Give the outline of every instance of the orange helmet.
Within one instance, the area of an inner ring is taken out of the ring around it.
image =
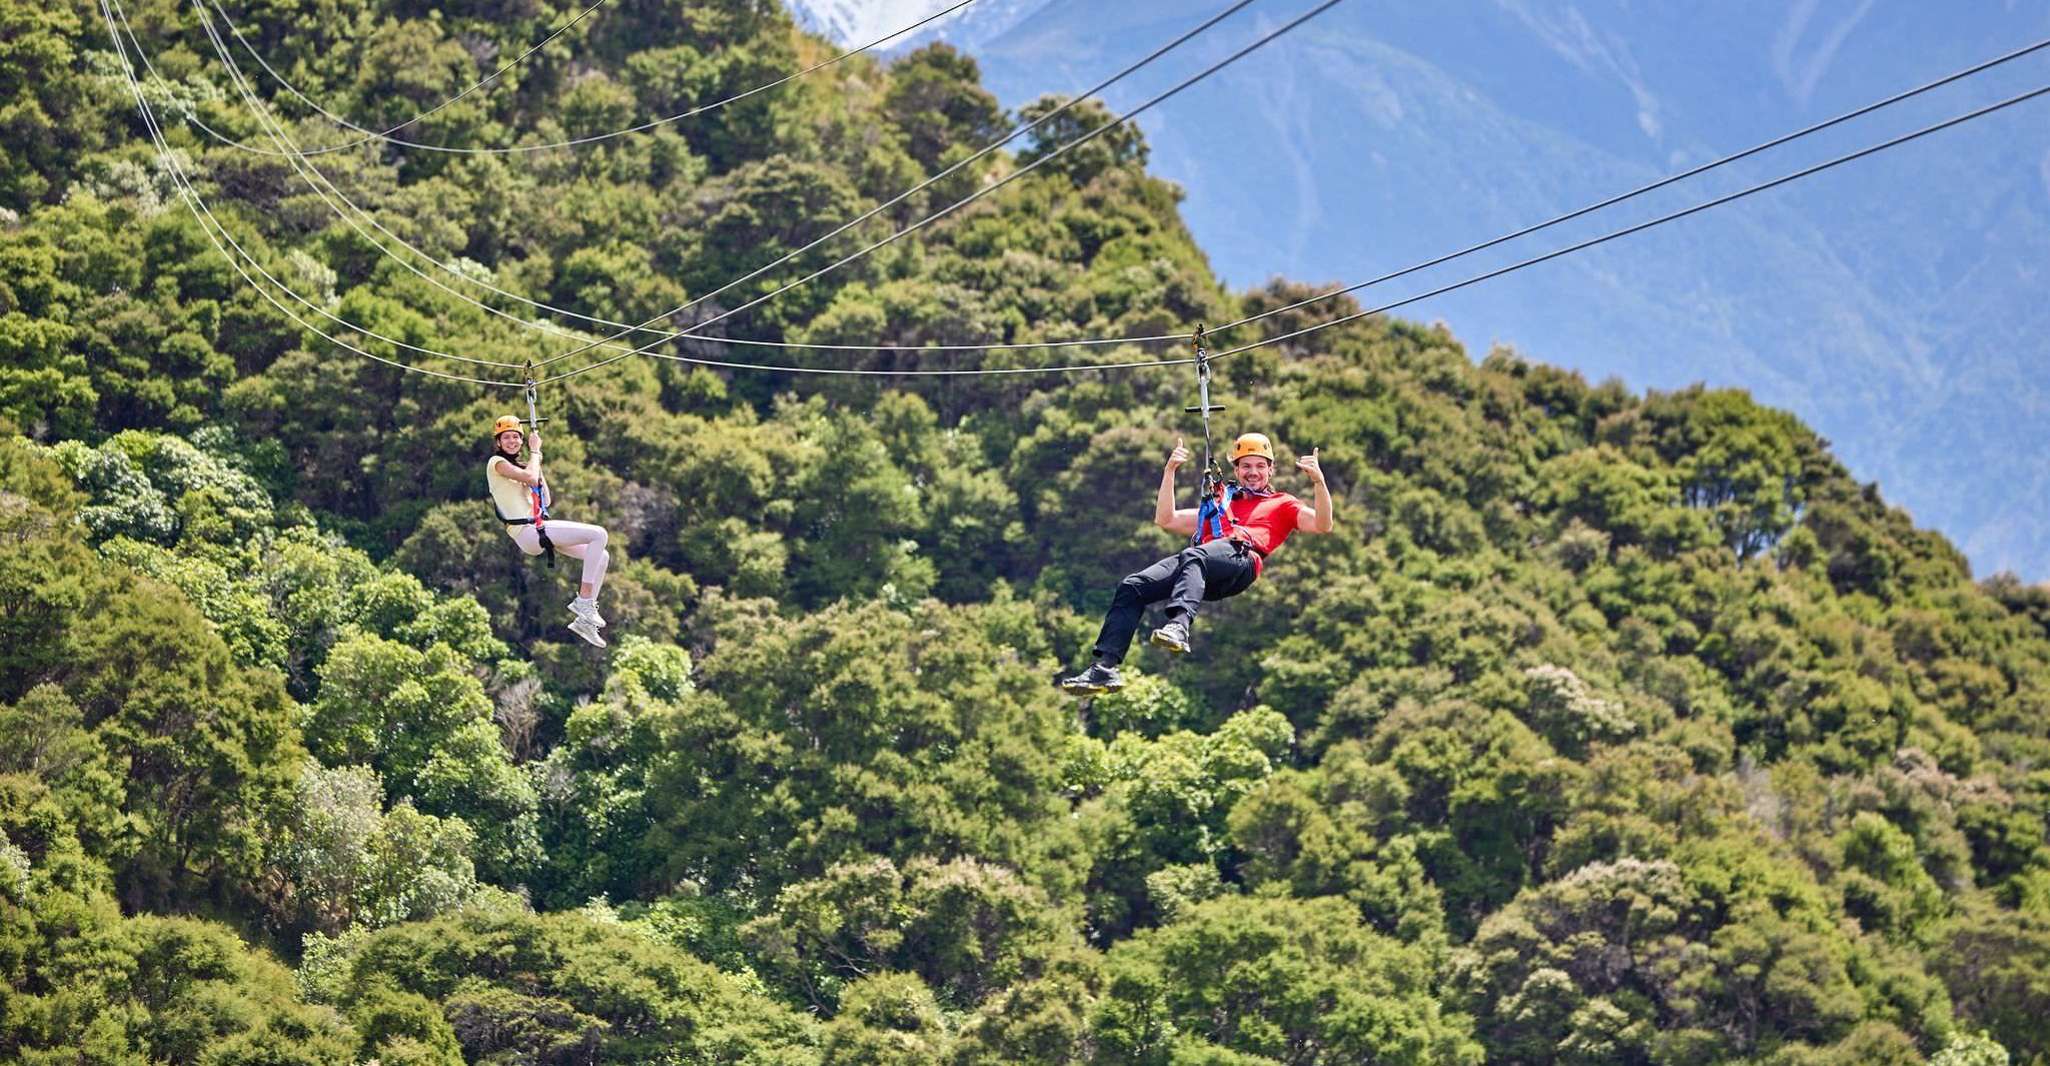
[[[507,431],[518,431],[521,427],[521,422],[516,416],[507,414],[497,417],[492,434],[494,438]]]
[[[1276,461],[1272,443],[1266,435],[1259,433],[1247,433],[1238,437],[1234,444],[1231,454],[1231,462],[1235,463],[1242,458],[1255,455],[1264,457],[1271,463]]]

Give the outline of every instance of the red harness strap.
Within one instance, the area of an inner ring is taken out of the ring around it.
[[[545,521],[548,516],[546,507],[543,502],[543,487],[537,484],[529,487],[530,499],[530,518],[536,532],[538,542],[543,551],[547,564],[552,569],[555,565],[556,551],[551,539],[545,531]]]

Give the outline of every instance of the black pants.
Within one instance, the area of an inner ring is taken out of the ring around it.
[[[1097,660],[1113,666],[1121,663],[1142,620],[1145,607],[1166,600],[1168,617],[1190,624],[1202,602],[1219,600],[1245,591],[1258,575],[1249,547],[1238,541],[1215,540],[1181,551],[1121,580],[1093,650]]]

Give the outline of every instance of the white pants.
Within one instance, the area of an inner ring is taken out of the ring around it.
[[[546,532],[559,554],[583,560],[581,582],[591,586],[591,597],[596,597],[602,584],[609,562],[609,555],[606,549],[608,534],[602,527],[570,521],[550,520],[545,523]],[[536,528],[531,525],[507,526],[512,538],[527,555],[540,555],[543,551]]]

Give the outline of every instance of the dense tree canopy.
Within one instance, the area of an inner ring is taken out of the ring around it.
[[[217,143],[190,120],[276,153],[189,7],[153,0],[122,6],[158,73],[144,86],[173,156],[150,142],[95,2],[0,0],[0,1057],[34,1063],[1627,1063],[1640,1065],[2050,1062],[2050,593],[2001,574],[1976,583],[1957,550],[1851,478],[1809,428],[1724,386],[1640,395],[1497,350],[1476,363],[1448,330],[1375,316],[1218,363],[1231,427],[1267,431],[1288,460],[1318,448],[1336,498],[1337,536],[1292,540],[1246,594],[1205,608],[1192,657],[1135,656],[1124,692],[1077,704],[1047,683],[1081,659],[1116,578],[1175,547],[1150,524],[1151,496],[1193,386],[1179,367],[971,378],[816,378],[634,358],[542,389],[556,513],[613,531],[604,654],[561,631],[574,567],[543,568],[507,544],[481,493],[486,427],[519,393],[401,372],[321,339],[263,296],[369,353],[447,372],[477,372],[420,348],[524,365],[602,336],[502,293],[621,323],[700,324],[1028,166],[1031,173],[877,253],[657,351],[668,355],[880,370],[1145,360],[1161,346],[935,351],[920,346],[1176,333],[1309,297],[1292,282],[1227,292],[1178,218],[1178,189],[1146,172],[1146,142],[1097,103],[1045,98],[1007,116],[968,57],[942,45],[847,63],[648,133],[520,155],[437,154],[375,142],[293,161]],[[533,145],[678,115],[831,56],[764,0],[616,0],[492,84],[406,128],[410,140]],[[259,3],[229,8],[252,48],[327,109],[387,126],[448,98],[583,4]],[[301,148],[349,140],[267,79],[250,81]],[[732,283],[949,167],[948,176],[787,265]],[[1239,328],[1234,343],[1357,310],[1339,297]],[[214,248],[214,218],[273,280],[252,288]],[[1044,119],[1027,138],[956,168],[1018,121]],[[719,344],[717,337],[851,347],[783,350]],[[188,211],[182,173],[213,215]]]

